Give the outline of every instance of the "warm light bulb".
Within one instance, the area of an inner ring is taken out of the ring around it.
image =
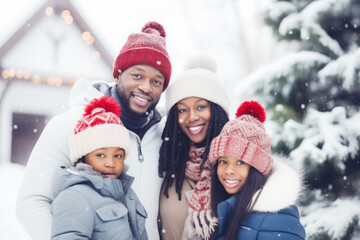
[[[40,84],[41,83],[41,79],[40,76],[36,75],[35,74],[32,78],[32,82],[35,84]]]
[[[9,77],[11,78],[15,77],[15,69],[10,69],[9,72]]]
[[[62,13],[62,16],[65,20],[69,15],[70,17],[70,11],[68,10],[64,10]]]
[[[51,16],[52,15],[54,11],[52,7],[48,7],[47,9],[46,7],[45,13],[47,16]]]
[[[82,36],[83,40],[87,41],[91,36],[90,32],[86,31],[82,33]]]
[[[47,80],[48,85],[52,86],[53,85],[55,84],[55,78],[53,77],[49,77]]]
[[[92,58],[95,59],[99,59],[100,57],[101,56],[99,51],[93,51],[92,54]]]
[[[94,39],[91,35],[86,41],[86,42],[88,45],[92,45],[94,41]]]
[[[29,79],[31,74],[29,73],[31,72],[25,71],[24,70],[24,74],[23,78],[27,80],[28,79]]]
[[[54,86],[61,86],[63,81],[62,78],[58,77],[56,77],[55,80],[54,84],[56,85]]]
[[[72,16],[67,16],[69,17],[66,17],[65,21],[68,25],[69,24],[73,23],[73,17]]]
[[[4,70],[2,73],[2,77],[5,79],[9,78],[9,71],[8,70]]]
[[[16,76],[19,80],[20,79],[22,78],[24,74],[22,70],[17,70],[16,72]]]

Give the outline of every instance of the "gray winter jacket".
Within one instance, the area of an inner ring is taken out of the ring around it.
[[[148,239],[145,227],[145,221],[147,214],[144,208],[131,188],[133,178],[123,172],[118,179],[104,178],[97,172],[93,170],[90,165],[79,163],[74,167],[66,169],[59,169],[55,171],[52,184],[53,193],[55,198],[51,206],[51,210],[53,217],[51,232],[51,239],[108,239],[122,239],[126,240],[135,239]]]

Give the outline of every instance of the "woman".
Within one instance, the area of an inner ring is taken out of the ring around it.
[[[211,163],[215,164],[212,177],[211,194],[212,208],[215,215],[219,220],[219,225],[211,239],[223,239],[232,240],[236,239],[257,240],[277,239],[296,240],[305,240],[305,231],[299,220],[299,212],[295,204],[301,189],[301,182],[299,174],[285,164],[278,161],[274,161],[270,155],[271,143],[263,125],[265,118],[265,112],[261,105],[256,102],[252,101],[242,103],[236,114],[237,118],[227,123],[221,133],[212,141],[209,159]]]
[[[210,190],[211,165],[207,161],[210,144],[213,138],[217,136],[228,119],[229,98],[219,82],[216,72],[216,67],[214,63],[203,58],[190,60],[184,71],[178,79],[170,85],[166,93],[166,101],[167,121],[162,136],[163,143],[160,149],[159,168],[159,176],[164,178],[160,199],[160,233],[163,240],[172,239],[181,239],[183,235],[185,222],[186,233],[184,237],[192,238],[196,235],[201,238],[208,238],[217,220],[211,215]]]

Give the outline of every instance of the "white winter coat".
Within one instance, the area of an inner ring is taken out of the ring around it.
[[[51,179],[54,172],[59,166],[70,166],[71,164],[69,157],[69,138],[73,133],[75,124],[82,116],[84,107],[93,99],[104,95],[90,84],[90,82],[83,80],[78,80],[72,89],[70,95],[69,110],[62,114],[56,116],[50,120],[43,131],[30,156],[17,201],[16,212],[19,221],[31,237],[38,240],[50,238],[51,225],[52,217],[50,211],[50,205],[53,199],[51,191]],[[136,193],[147,211],[148,217],[146,221],[146,229],[150,240],[159,239],[157,227],[157,217],[158,213],[159,197],[162,179],[158,177],[158,156],[161,143],[161,135],[165,122],[165,117],[160,122],[154,125],[146,132],[141,141],[135,133],[131,132],[130,136],[131,144],[131,150],[125,161],[129,168],[127,174],[135,178],[132,188]]]

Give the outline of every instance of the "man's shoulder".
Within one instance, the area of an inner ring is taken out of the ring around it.
[[[60,125],[64,126],[68,124],[72,124],[76,122],[82,116],[83,112],[83,107],[77,106],[79,107],[75,107],[71,108],[64,112],[56,115],[52,117],[49,121],[47,125],[56,124],[56,125],[60,124]]]
[[[115,84],[113,83],[102,81],[95,81],[81,80],[83,79],[76,81],[70,92],[70,96],[69,103],[70,108],[77,106],[84,106],[88,104],[92,99],[100,97],[104,95],[104,94],[108,94],[109,88]]]

